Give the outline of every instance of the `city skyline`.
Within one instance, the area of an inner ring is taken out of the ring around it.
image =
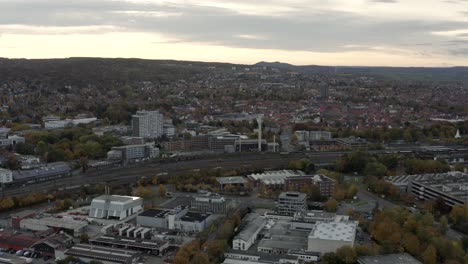
[[[0,0],[0,56],[11,58],[115,57],[135,57],[149,59],[167,59],[226,62],[252,64],[261,61],[281,61],[298,65],[379,66],[420,66],[435,67],[468,66],[468,1],[458,0],[439,1],[435,0],[426,1],[370,0],[348,1],[341,0],[323,1],[284,0],[264,1],[231,1],[196,0],[148,1],[137,0],[129,1],[81,1],[77,3],[58,1],[34,1],[30,0],[12,1]]]

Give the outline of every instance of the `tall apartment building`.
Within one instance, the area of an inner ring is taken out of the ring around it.
[[[154,138],[162,136],[164,132],[164,116],[158,111],[150,111],[142,110],[144,111],[139,111],[134,115],[132,117],[132,123],[133,135],[137,137],[150,138]]]
[[[278,213],[284,215],[293,215],[298,211],[306,210],[307,208],[307,196],[305,193],[293,192],[283,192],[279,195],[278,202],[276,208]]]

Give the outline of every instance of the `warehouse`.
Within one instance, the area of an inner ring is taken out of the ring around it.
[[[108,219],[116,219],[121,220],[126,218],[138,212],[143,209],[143,199],[138,197],[125,196],[109,195],[106,194],[95,198],[92,201],[89,216],[93,218]]]
[[[115,248],[119,248],[137,251],[146,253],[154,255],[159,255],[162,253],[164,253],[169,246],[169,243],[166,241],[152,239],[152,240],[145,239],[124,237],[116,236],[101,236],[101,237],[90,239],[89,242],[94,245],[98,245]]]
[[[98,261],[104,264],[112,264],[116,263],[127,264],[135,263],[139,256],[139,252],[123,249],[119,249],[100,246],[84,244],[78,244],[69,249],[65,253],[65,257],[71,256],[76,257],[85,262]]]
[[[46,217],[47,218],[35,219],[28,218],[21,221],[20,224],[21,229],[24,229],[32,231],[45,231],[51,229],[58,231],[63,231],[67,233],[76,237],[80,236],[85,230],[88,224],[85,222],[62,218]]]

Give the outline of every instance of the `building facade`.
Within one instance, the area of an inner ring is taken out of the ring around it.
[[[143,110],[145,111],[139,111],[134,115],[132,117],[132,121],[133,135],[137,137],[150,138],[155,138],[163,136],[164,130],[163,126],[164,124],[164,116],[158,111],[149,111]]]
[[[302,211],[307,209],[307,196],[305,193],[293,192],[283,192],[279,195],[276,210],[279,214],[286,215],[293,215],[298,211]]]
[[[116,219],[121,220],[126,218],[138,212],[143,209],[143,199],[139,197],[122,196],[112,195],[103,195],[93,199],[90,208],[89,217],[95,218],[108,219]]]
[[[333,195],[335,191],[335,181],[327,176],[316,174],[318,175],[309,175],[290,177],[285,180],[285,190],[290,191],[303,192],[304,190],[308,190],[313,185],[317,187],[319,191],[321,196],[325,197],[329,197]]]

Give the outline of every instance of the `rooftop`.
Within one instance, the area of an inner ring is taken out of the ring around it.
[[[360,257],[358,259],[358,263],[363,264],[422,264],[422,263],[407,253],[401,253],[397,254],[392,254],[376,256]]]
[[[357,226],[357,222],[351,221],[343,222],[318,222],[312,230],[308,238],[327,240],[352,241],[354,241]]]
[[[300,199],[302,200],[307,198],[307,194],[298,192],[283,192],[279,195],[279,199]]]
[[[185,215],[180,218],[181,221],[192,222],[201,222],[208,218],[211,214],[207,214],[192,212],[187,212]]]
[[[19,170],[13,171],[13,177],[14,181],[44,176],[49,175],[53,175],[69,173],[71,169],[70,165],[64,162],[56,162],[54,163],[50,163],[42,167],[29,170]]]
[[[250,214],[251,219],[252,219],[248,224],[234,239],[241,239],[245,241],[247,241],[260,229],[265,225],[266,221],[266,219],[257,214]]]
[[[86,257],[98,260],[110,261],[118,263],[130,263],[132,259],[136,257],[139,254],[135,251],[123,249],[119,249],[99,246],[86,244],[78,244],[67,250],[65,254],[74,256],[79,257]]]
[[[36,211],[32,210],[26,210],[22,211],[10,214],[10,217],[13,218],[21,218],[29,216],[36,213]]]
[[[93,199],[93,201],[102,200],[108,200],[111,202],[128,202],[138,200],[142,198],[138,197],[127,196],[111,195],[102,195]]]
[[[247,181],[244,177],[238,176],[235,176],[231,177],[219,177],[215,179],[219,182],[218,183],[225,185],[223,184],[243,184],[247,183]]]

